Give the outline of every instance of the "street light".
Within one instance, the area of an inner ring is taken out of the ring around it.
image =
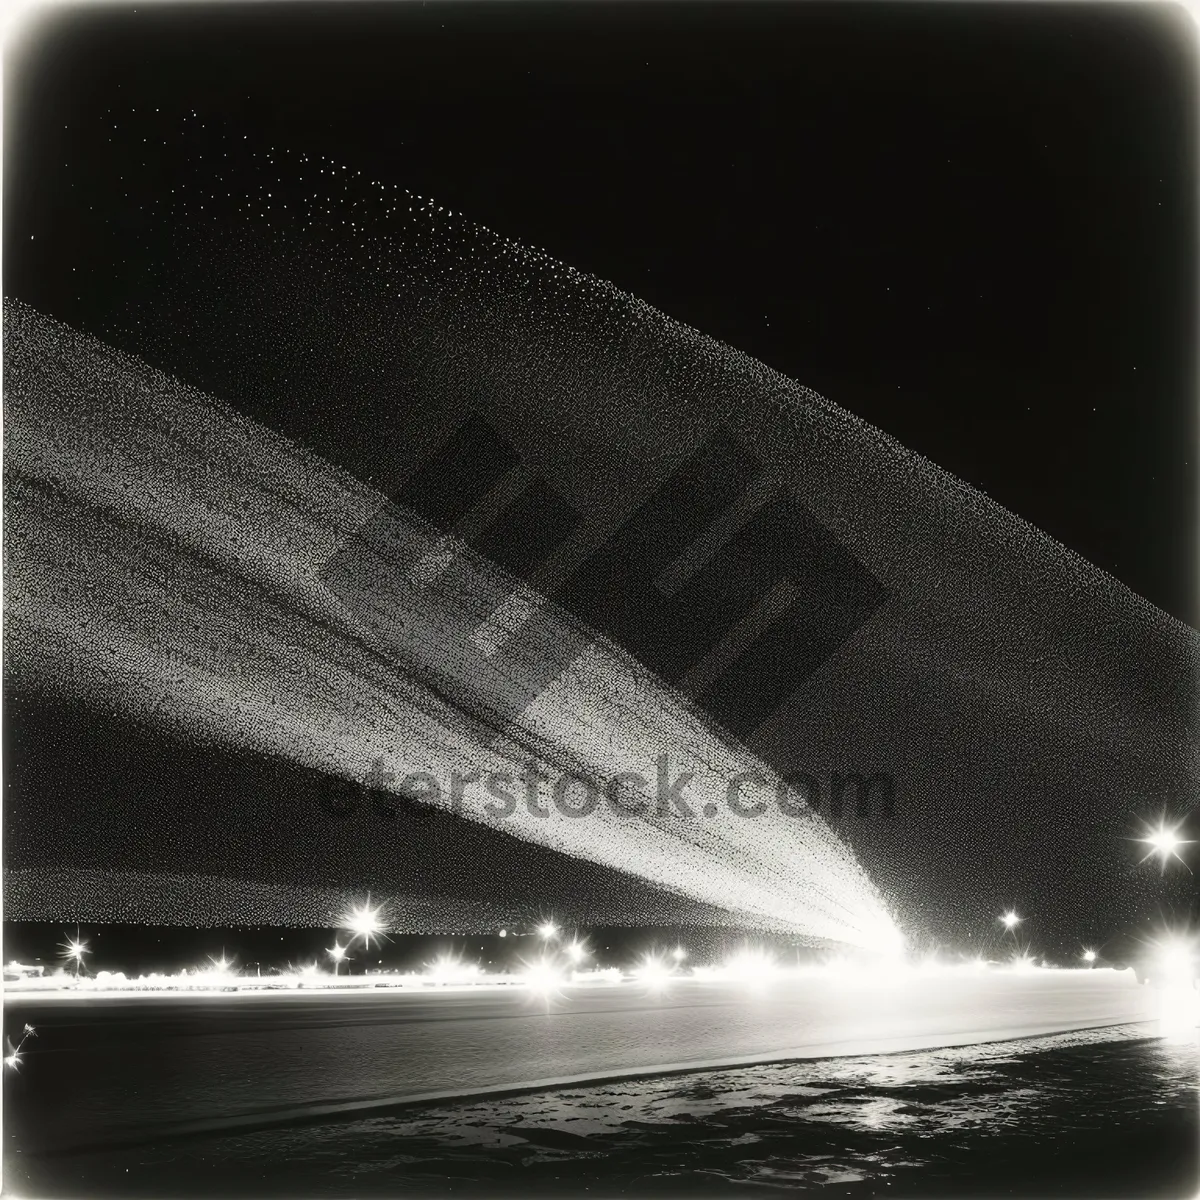
[[[327,950],[328,955],[335,961],[335,978],[339,973],[341,964],[347,955],[347,947],[341,945],[335,941],[335,946]]]
[[[1096,950],[1088,949],[1083,952],[1082,957],[1086,962],[1091,963],[1095,961],[1097,957]]]
[[[341,928],[351,934],[351,943],[361,937],[366,948],[370,948],[372,936],[381,937],[385,926],[380,918],[381,906],[371,907],[369,895],[366,902],[349,910],[342,919]]]
[[[579,964],[587,955],[587,949],[586,945],[578,940],[576,940],[566,947],[566,952],[572,963]]]
[[[687,956],[687,950],[681,946],[676,946],[672,952],[672,956],[677,964],[681,963]]]
[[[1178,832],[1183,822],[1170,827],[1166,825],[1165,820],[1161,820],[1157,829],[1150,830],[1147,835],[1137,840],[1150,846],[1149,851],[1142,858],[1141,862],[1155,855],[1159,856],[1161,865],[1164,870],[1169,859],[1173,857],[1183,862],[1183,857],[1180,851],[1180,847],[1192,844],[1192,840],[1179,837]]]
[[[75,976],[78,980],[80,970],[83,965],[85,955],[90,953],[88,943],[80,939],[78,929],[74,940],[68,938],[67,942],[60,944],[60,954],[68,963],[73,962],[75,966]]]
[[[557,936],[558,932],[558,928],[553,921],[546,921],[539,926],[537,930],[538,934],[545,940],[550,940]]]
[[[1002,915],[1000,919],[1007,930],[1012,931],[1015,927],[1022,919],[1015,911],[1010,911]]]

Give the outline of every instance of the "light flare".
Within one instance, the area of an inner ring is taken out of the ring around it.
[[[375,937],[378,941],[384,939],[386,927],[381,915],[383,906],[372,907],[369,894],[367,900],[349,909],[341,920],[341,928],[351,935],[348,945],[352,945],[357,939],[362,939],[365,948],[371,948],[371,938]]]
[[[1185,839],[1179,836],[1179,831],[1183,824],[1182,820],[1169,827],[1163,817],[1156,828],[1151,829],[1148,824],[1146,836],[1136,839],[1151,847],[1139,862],[1144,862],[1155,855],[1159,857],[1161,867],[1164,872],[1168,863],[1173,858],[1187,866],[1181,851],[1182,847],[1193,844],[1192,839]]]

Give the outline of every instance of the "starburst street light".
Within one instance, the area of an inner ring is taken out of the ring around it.
[[[1090,949],[1088,949],[1083,952],[1082,956],[1085,961],[1091,963],[1095,961],[1097,957],[1097,951]]]
[[[78,929],[75,938],[60,944],[60,956],[69,963],[73,962],[75,967],[75,975],[78,979],[86,955],[90,953],[88,943],[80,939]]]
[[[370,948],[372,935],[380,939],[384,932],[384,924],[380,916],[382,906],[371,907],[369,894],[367,901],[350,909],[342,918],[341,927],[351,934],[350,944],[362,937],[365,948]]]
[[[681,946],[676,946],[671,952],[673,958],[677,964],[682,962],[687,956],[687,950]]]
[[[544,939],[548,941],[556,937],[558,933],[558,928],[553,921],[547,921],[538,926],[537,933]]]
[[[1162,869],[1165,870],[1167,862],[1172,858],[1176,858],[1183,862],[1183,857],[1179,850],[1182,846],[1193,844],[1191,839],[1181,838],[1178,832],[1184,822],[1178,822],[1173,826],[1167,826],[1165,818],[1159,821],[1157,828],[1152,828],[1147,825],[1147,836],[1135,839],[1151,847],[1140,861],[1144,862],[1155,855],[1159,856]]]
[[[347,956],[347,947],[341,945],[335,941],[335,946],[326,951],[335,963],[335,976],[337,976],[340,970],[340,965]]]
[[[579,964],[587,957],[588,951],[586,944],[576,939],[566,947],[566,954],[573,964]]]
[[[1012,931],[1022,919],[1014,910],[1010,910],[999,918],[1007,930]]]

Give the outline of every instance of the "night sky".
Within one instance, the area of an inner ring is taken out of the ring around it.
[[[414,5],[165,7],[62,13],[9,53],[4,290],[83,329],[100,327],[113,294],[95,240],[113,236],[114,170],[94,117],[110,107],[192,111],[263,139],[327,155],[422,194],[620,287],[828,396],[995,498],[1177,617],[1195,625],[1194,215],[1196,81],[1191,23],[1181,8],[1136,5],[639,5]]]
[[[157,135],[194,116],[226,138],[324,156],[414,192],[604,280],[817,391],[983,491],[1177,618],[1196,627],[1195,296],[1196,73],[1192,24],[1182,10],[1112,5],[636,5],[174,6],[58,14],[9,53],[4,293],[123,347],[115,317],[159,259],[128,202],[186,178],[174,145]],[[61,710],[29,708],[27,764],[53,741]],[[282,392],[251,415],[293,434],[293,398]],[[183,362],[147,358],[190,379]],[[80,720],[81,740],[96,736],[92,715]]]

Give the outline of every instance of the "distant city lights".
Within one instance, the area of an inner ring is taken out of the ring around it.
[[[1144,944],[1134,963],[1112,963],[1085,944],[1055,965],[1013,932],[1027,919],[1013,909],[996,917],[1007,932],[1005,953],[992,957],[973,949],[954,953],[950,947],[899,954],[885,950],[796,948],[795,958],[770,942],[746,942],[698,963],[681,943],[635,952],[616,965],[608,947],[591,942],[584,931],[565,930],[552,920],[500,929],[510,951],[532,943],[534,955],[525,961],[506,953],[484,963],[486,943],[475,945],[476,960],[464,940],[417,968],[401,970],[362,954],[351,973],[356,947],[384,937],[383,910],[368,899],[345,912],[339,933],[328,947],[285,964],[240,967],[233,947],[176,973],[153,973],[131,978],[113,970],[83,971],[90,945],[80,931],[60,945],[62,964],[53,972],[14,960],[4,965],[5,989],[72,996],[112,992],[146,995],[167,992],[259,994],[277,989],[300,989],[321,993],[371,988],[395,993],[490,989],[519,991],[551,1008],[573,1004],[583,989],[602,987],[634,988],[647,996],[663,995],[697,985],[718,984],[744,989],[746,1003],[754,1002],[754,993],[818,985],[835,989],[887,991],[924,979],[953,978],[990,972],[1040,977],[1056,975],[1053,966],[1085,972],[1088,985],[1148,980],[1155,987],[1162,1037],[1195,1038],[1199,999],[1192,983],[1200,969],[1199,941],[1191,930],[1164,928]],[[30,1029],[16,1046],[9,1040],[4,1062],[17,1071]]]
[[[785,966],[767,949],[747,946],[717,964],[683,967],[670,952],[648,952],[624,967],[592,965],[584,969],[574,968],[566,952],[545,954],[529,963],[493,970],[448,952],[418,970],[400,971],[374,967],[360,974],[337,974],[340,959],[334,959],[334,970],[322,970],[316,961],[306,961],[261,974],[241,973],[232,958],[210,959],[200,966],[171,974],[157,973],[134,977],[106,970],[77,976],[67,968],[51,975],[24,974],[5,983],[10,992],[29,991],[71,993],[186,991],[256,992],[293,988],[336,990],[379,988],[408,989],[466,987],[522,988],[540,996],[550,996],[568,986],[621,985],[659,990],[689,981],[728,983],[757,988],[769,984],[823,979],[843,985],[872,988],[892,986],[906,980],[988,970],[1026,973],[1052,966],[1025,948],[1015,949],[1006,961],[992,962],[979,955],[950,961],[927,955],[923,960],[898,962],[886,956],[873,960],[847,954]],[[1165,940],[1150,949],[1157,979],[1189,986],[1196,969],[1195,951],[1186,942]],[[1094,962],[1083,953],[1075,959],[1077,969],[1090,968]]]

